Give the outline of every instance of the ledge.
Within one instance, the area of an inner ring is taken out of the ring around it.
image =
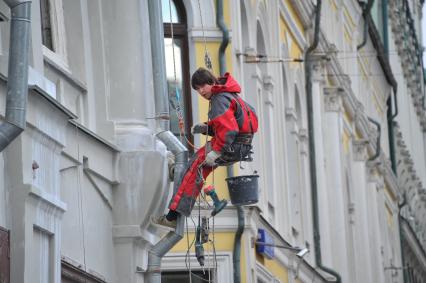
[[[115,145],[111,143],[97,134],[92,131],[74,120],[70,120],[69,123],[77,128],[87,135],[93,138],[99,142],[105,145],[115,152],[121,152],[119,148]]]
[[[57,100],[47,93],[47,92],[37,85],[29,85],[29,90],[32,90],[37,93],[48,102],[54,106],[56,108],[62,112],[66,115],[67,115],[69,119],[76,119],[79,117],[73,113],[68,109],[60,103]]]
[[[67,211],[67,204],[63,202],[52,194],[48,193],[41,189],[31,184],[26,184],[30,196],[41,199],[43,201],[52,207],[56,209],[57,209],[63,213],[63,212]]]

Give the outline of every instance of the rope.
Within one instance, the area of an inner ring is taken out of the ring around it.
[[[175,94],[177,102],[176,108],[176,112],[178,120],[179,134],[182,143],[184,139],[188,145],[195,149],[197,148],[190,142],[186,136],[185,131],[185,127],[184,116],[182,112],[181,103],[180,93],[178,87],[177,81],[176,62],[176,58],[174,46],[175,45],[174,34],[173,22],[172,17],[171,0],[169,0],[169,11],[171,30],[171,39],[173,63],[174,80],[175,88]]]
[[[210,57],[208,53],[207,46],[206,37],[205,37],[203,21],[202,12],[200,2],[200,0],[198,0],[198,7],[200,16],[202,31],[202,35],[204,42],[205,57],[204,58],[205,62],[205,66],[210,70],[212,70],[212,65]]]
[[[189,141],[185,134],[185,124],[181,106],[181,96],[177,85],[176,62],[176,57],[174,47],[174,33],[172,17],[171,0],[169,0],[169,13],[170,17],[172,46],[173,66],[175,90],[175,96],[177,101],[176,110],[176,114],[178,119],[179,133],[181,142],[184,138],[187,144],[196,150],[199,150],[194,144]],[[195,241],[196,233],[196,229],[192,243],[189,242],[189,231],[187,217],[186,219],[186,223],[187,245],[188,247],[185,259],[186,266],[189,272],[189,277],[190,283],[192,283],[192,276],[194,276],[205,282],[211,282],[210,270],[212,268],[209,266],[208,281],[192,272],[189,258],[190,256],[190,250]],[[202,189],[206,182],[202,173],[202,166],[205,164],[201,164],[197,169],[197,175],[201,178],[202,182],[201,190],[198,199],[198,226],[201,230],[201,201],[206,209],[211,207],[206,198],[205,194]],[[205,66],[210,70],[212,70],[212,66],[211,59],[208,52],[206,39],[204,29],[203,18],[201,9],[200,0],[198,0],[198,6],[200,15],[202,32],[204,44],[204,51],[205,53],[204,58]],[[214,234],[213,237],[213,244],[214,260],[215,264],[214,267],[216,271],[217,269],[216,252],[214,246]],[[208,128],[207,126],[206,143],[208,142]],[[196,226],[194,220],[191,218],[195,228]],[[211,103],[209,103],[209,112],[211,108]],[[213,172],[213,185],[214,183],[214,170]],[[214,231],[214,219],[213,221],[213,233]],[[196,190],[192,193],[195,194]],[[210,253],[209,258],[210,260]],[[204,273],[204,266],[203,271]]]

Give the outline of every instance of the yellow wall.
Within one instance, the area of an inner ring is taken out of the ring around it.
[[[305,30],[303,26],[302,22],[299,16],[298,15],[290,2],[290,0],[285,0],[284,2],[286,7],[294,20],[295,20],[296,25],[301,33],[304,34]]]
[[[293,33],[289,28],[285,20],[281,17],[280,18],[280,39],[282,43],[286,45],[289,50],[290,59],[291,58],[300,58],[300,60],[303,56],[303,52],[302,48],[297,42]],[[295,64],[291,64],[291,66],[298,66],[301,64],[297,64],[293,63]]]
[[[276,278],[280,280],[280,282],[287,283],[288,281],[288,269],[284,266],[279,263],[275,260],[270,260],[266,259],[263,264],[267,270],[271,272]]]
[[[342,140],[343,141],[343,145],[344,153],[347,154],[349,153],[350,145],[350,133],[348,133],[346,129],[345,129],[343,133]]]

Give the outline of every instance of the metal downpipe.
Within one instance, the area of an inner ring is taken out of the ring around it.
[[[313,208],[312,210],[313,214],[313,224],[315,251],[315,257],[317,266],[324,271],[332,275],[336,278],[336,282],[341,283],[341,276],[333,269],[323,266],[321,256],[321,250],[319,222],[319,210],[318,195],[317,178],[315,154],[314,128],[313,125],[313,111],[311,71],[311,53],[317,48],[319,41],[321,10],[322,0],[317,0],[315,15],[315,23],[314,38],[313,42],[306,51],[305,56],[306,91],[307,101],[308,127],[309,135],[309,155],[311,179],[312,202]]]
[[[387,113],[388,119],[388,128],[389,146],[391,163],[393,172],[397,176],[395,147],[394,136],[394,120],[398,114],[397,91],[397,84],[395,81],[392,85],[394,94],[394,101],[393,103],[395,108],[395,112],[396,113],[392,114],[392,97],[390,96],[387,103],[388,105],[388,109]],[[388,58],[389,46],[388,23],[388,0],[383,0],[382,6],[383,22],[383,37],[385,53]]]
[[[399,228],[400,240],[401,260],[402,266],[405,267],[406,265],[405,254],[404,256],[403,249],[403,232],[401,224],[403,220],[403,217],[401,213],[402,208],[406,205],[407,205],[406,197],[404,193],[402,197],[404,199],[403,200],[401,204],[398,204],[398,214]],[[406,269],[403,269],[403,282],[405,283],[409,282],[407,279],[408,278]],[[410,282],[410,283],[411,283],[411,279]]]
[[[169,130],[169,122],[170,118],[169,111],[169,102],[167,86],[166,70],[164,40],[164,33],[161,6],[161,1],[155,0],[149,0],[148,3],[150,30],[150,38],[152,58],[152,66],[154,90],[155,110],[155,118],[157,122],[157,128],[164,130]]]
[[[374,3],[374,0],[369,0],[364,9],[363,10],[364,23],[363,40],[361,44],[357,46],[357,50],[359,51],[361,49],[365,46],[367,42],[368,30],[369,27],[368,22],[366,18],[366,15],[370,14],[370,12]],[[360,4],[361,6],[361,3]]]
[[[233,257],[233,273],[234,283],[240,283],[241,281],[240,261],[241,255],[241,238],[244,231],[245,222],[244,215],[244,211],[242,206],[236,206],[237,210],[238,223],[238,227],[235,236],[234,240]]]
[[[11,11],[10,43],[9,48],[8,77],[7,88],[5,120],[0,126],[0,152],[4,150],[25,128],[26,124],[26,108],[28,92],[28,65],[29,41],[31,29],[31,0],[5,0],[5,3],[10,7]]]
[[[227,27],[224,21],[223,10],[223,0],[217,0],[216,4],[217,4],[216,8],[217,24],[222,32],[222,41],[219,48],[219,59],[220,75],[223,75],[226,71],[226,66],[225,51],[228,45],[229,41],[229,32]]]
[[[184,230],[184,223],[185,217],[179,214],[177,221],[177,225],[176,230],[170,232],[148,251],[148,265],[145,278],[148,283],[161,283],[161,258],[178,242],[183,238]],[[174,134],[169,131],[164,131],[157,134],[157,136],[175,156],[175,160],[174,183],[173,192],[176,193],[186,169],[186,165],[188,160],[188,151],[177,138]]]
[[[234,238],[233,259],[233,273],[234,283],[240,283],[241,281],[240,261],[241,253],[241,238],[244,231],[245,222],[244,215],[244,209],[240,206],[236,206],[238,223],[237,230]],[[224,21],[223,10],[223,0],[217,0],[216,12],[217,24],[222,32],[222,40],[221,44],[219,48],[219,61],[220,75],[225,74],[226,70],[226,63],[225,52],[227,47],[229,43],[229,31]],[[227,166],[227,173],[228,177],[234,177],[234,172],[232,164],[231,166]]]
[[[169,131],[169,104],[164,53],[164,36],[161,7],[161,1],[155,0],[149,0],[148,2],[150,29],[154,89],[155,105],[155,116],[158,122],[157,126],[160,130],[157,136],[175,156],[174,183],[173,192],[176,192],[184,174],[188,160],[188,150],[173,133]],[[148,264],[145,279],[147,283],[161,283],[161,259],[173,246],[183,238],[185,217],[179,216],[177,220],[177,225],[176,230],[170,232],[148,251]]]

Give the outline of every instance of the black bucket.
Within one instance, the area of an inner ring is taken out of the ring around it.
[[[253,204],[258,202],[258,181],[259,175],[244,175],[246,176],[241,176],[226,178],[227,183],[231,201],[233,205],[246,205]]]

